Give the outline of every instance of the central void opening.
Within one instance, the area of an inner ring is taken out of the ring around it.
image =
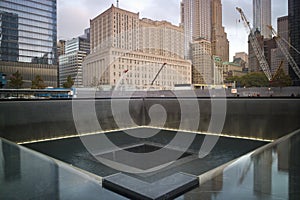
[[[118,148],[99,150],[97,156],[111,160],[117,163],[126,164],[137,169],[146,170],[166,164],[166,159],[161,159],[154,157],[150,163],[147,159],[140,159],[132,165],[133,162],[128,162],[128,158],[124,156],[121,150],[128,152],[137,153],[141,154],[158,151],[162,148],[166,149],[168,155],[172,155],[180,152],[180,156],[177,160],[167,167],[149,174],[135,174],[134,176],[148,182],[152,182],[179,172],[198,176],[208,171],[239,157],[268,143],[268,142],[235,138],[223,137],[219,137],[218,142],[209,154],[203,158],[198,158],[198,153],[206,136],[205,134],[195,134],[195,138],[192,144],[183,152],[179,146],[168,146],[176,134],[182,134],[183,138],[187,134],[194,134],[194,133],[170,131],[168,130],[159,130],[157,135],[147,138],[139,138],[133,137],[122,131],[109,132],[104,134]],[[80,137],[71,138],[49,141],[26,144],[27,147],[40,152],[57,159],[100,176],[105,177],[113,175],[122,172],[102,163],[88,151],[86,147],[82,142]],[[85,136],[92,141],[96,141],[98,136],[104,133],[95,135]],[[149,128],[135,128],[136,132],[148,132]]]
[[[138,134],[144,134],[155,130],[157,134],[148,138],[141,138],[132,136],[123,131],[118,131],[91,135],[71,138],[27,144],[25,146],[60,160],[87,171],[103,177],[103,186],[122,195],[131,199],[172,199],[198,186],[198,176],[260,147],[268,142],[235,138],[223,137],[219,137],[217,143],[211,151],[203,158],[198,157],[199,151],[207,136],[208,135],[195,133],[144,128],[133,129]],[[175,136],[182,138],[193,136],[194,139],[189,147],[184,147],[182,141],[176,143],[172,142]],[[127,171],[117,171],[116,165],[124,165],[129,168],[139,172],[137,173],[130,173]],[[92,149],[93,156],[84,143],[84,139],[94,144]],[[106,162],[101,163],[101,159],[108,160],[109,166]],[[109,139],[109,142],[103,140],[104,136]],[[156,152],[164,152],[156,157]]]
[[[125,148],[124,150],[131,152],[138,153],[147,153],[156,151],[162,148],[163,147],[156,146],[152,144],[143,144],[133,147]],[[185,157],[192,155],[192,153],[184,152],[181,151],[168,148],[165,148],[172,153],[172,152],[177,154],[177,152],[181,152],[182,153],[182,157],[181,155],[177,160],[178,160]]]
[[[97,155],[96,158],[100,158],[98,157],[104,158],[117,163],[122,164],[143,170],[149,170],[155,168],[153,167],[158,167],[168,163],[168,159],[165,159],[165,157],[155,157],[154,159],[150,159],[134,160],[130,159],[126,156],[126,152],[129,152],[137,154],[145,154],[157,151],[163,148],[164,148],[164,155],[170,156],[173,155],[179,155],[181,156],[177,158],[176,163],[180,163],[178,161],[182,162],[188,159],[186,158],[193,155],[193,153],[180,151],[180,150],[163,147],[158,145],[152,144],[142,143],[144,144],[138,144],[131,146],[127,147],[123,147],[122,150],[117,150]],[[182,159],[185,158],[187,159]]]

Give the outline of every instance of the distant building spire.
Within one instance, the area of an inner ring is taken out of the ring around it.
[[[119,0],[117,0],[117,8],[119,8]]]

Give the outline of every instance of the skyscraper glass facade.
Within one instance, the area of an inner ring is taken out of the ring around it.
[[[299,13],[300,5],[300,1],[298,0],[289,0],[288,3],[288,20],[289,26],[290,42],[298,51],[300,48],[300,11]],[[289,73],[294,82],[294,85],[300,86],[300,81],[299,79],[292,68],[290,66],[289,71]],[[294,59],[299,67],[300,65],[300,57],[298,53],[291,48],[290,47],[291,54]]]
[[[0,29],[1,27],[0,36],[0,61],[13,61],[26,62],[40,64],[56,64],[57,60],[56,50],[57,32],[57,4],[56,0],[0,0]]]
[[[262,36],[264,36],[265,39],[271,39],[272,37],[272,35],[271,30],[266,26],[271,25],[271,15],[272,17],[271,8],[271,0],[253,0],[253,24],[254,32],[257,28],[259,30]]]

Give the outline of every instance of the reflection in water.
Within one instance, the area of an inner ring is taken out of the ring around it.
[[[289,166],[289,199],[292,200],[299,200],[300,198],[300,137],[298,133],[298,136],[293,137],[290,141],[291,143],[290,147]]]
[[[193,190],[178,198],[176,199],[179,200],[196,200],[200,199],[209,200],[215,199],[216,196],[217,198],[218,193],[223,190],[223,173],[220,174],[213,179],[201,185],[200,187]]]
[[[287,155],[290,155],[290,140],[287,140],[282,142],[277,146],[278,162],[278,170],[281,171],[288,172],[289,168],[289,157],[291,157]]]
[[[44,158],[39,155],[32,156],[34,155],[27,150],[21,149],[17,145],[9,143],[5,141],[0,140],[0,162],[3,167],[3,170],[0,170],[0,183],[1,187],[0,192],[0,199],[15,199],[18,197],[17,199],[40,199],[42,195],[43,197],[49,197],[44,199],[59,199],[59,187],[58,180],[59,182],[58,166],[53,160],[49,160]]]
[[[20,179],[21,178],[20,161],[20,149],[6,143],[2,143],[2,141],[0,141],[2,144],[3,159],[4,161],[3,165],[4,173],[4,177],[6,181],[12,181],[16,179]]]
[[[271,194],[272,182],[272,149],[271,149],[263,151],[261,154],[260,154],[255,157],[253,157],[254,165],[254,183],[253,181],[254,187],[254,192],[257,193]]]
[[[30,150],[7,141],[0,138],[0,200],[22,199],[39,200],[43,199],[50,200],[69,199],[76,200],[89,199],[87,200],[110,199],[117,200],[125,198],[102,188],[100,182],[99,177],[90,176],[69,166]]]
[[[231,199],[281,199],[300,200],[300,130],[292,134],[286,139],[277,143],[276,142],[270,146],[257,150],[251,154],[240,158],[235,162],[222,169],[213,171],[215,174],[222,173],[193,191],[192,191],[182,196],[182,199],[212,199],[216,200]],[[223,185],[216,185],[215,183],[221,184]]]

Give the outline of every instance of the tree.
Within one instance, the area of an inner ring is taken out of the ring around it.
[[[291,76],[286,75],[283,69],[281,68],[280,67],[274,76],[271,82],[271,86],[274,87],[285,87],[293,85],[291,84],[293,83],[291,78],[289,77]]]
[[[97,77],[94,76],[91,84],[89,85],[92,87],[96,87],[100,86],[100,81],[97,80]]]
[[[264,73],[258,72],[254,72],[250,73],[241,77],[237,77],[237,76],[227,78],[226,81],[232,81],[230,82],[236,81],[236,85],[240,87],[267,87],[269,86],[269,82],[267,78]]]
[[[241,85],[243,85],[245,87],[268,87],[269,85],[269,81],[265,75],[264,73],[258,72],[253,72],[243,76],[241,80]]]
[[[36,75],[34,79],[33,81],[32,79],[32,84],[31,88],[34,89],[44,89],[46,86],[41,76],[40,75]]]
[[[63,87],[66,88],[70,88],[74,85],[74,81],[70,75],[67,77],[67,80],[64,84],[63,82]]]
[[[239,87],[240,87],[241,79],[241,77],[235,76],[230,76],[232,77],[227,77],[225,81],[225,83],[234,83],[235,81],[236,86]]]
[[[24,82],[23,79],[22,75],[18,72],[20,71],[17,71],[11,75],[10,78],[9,87],[12,88],[17,89],[21,88]]]

